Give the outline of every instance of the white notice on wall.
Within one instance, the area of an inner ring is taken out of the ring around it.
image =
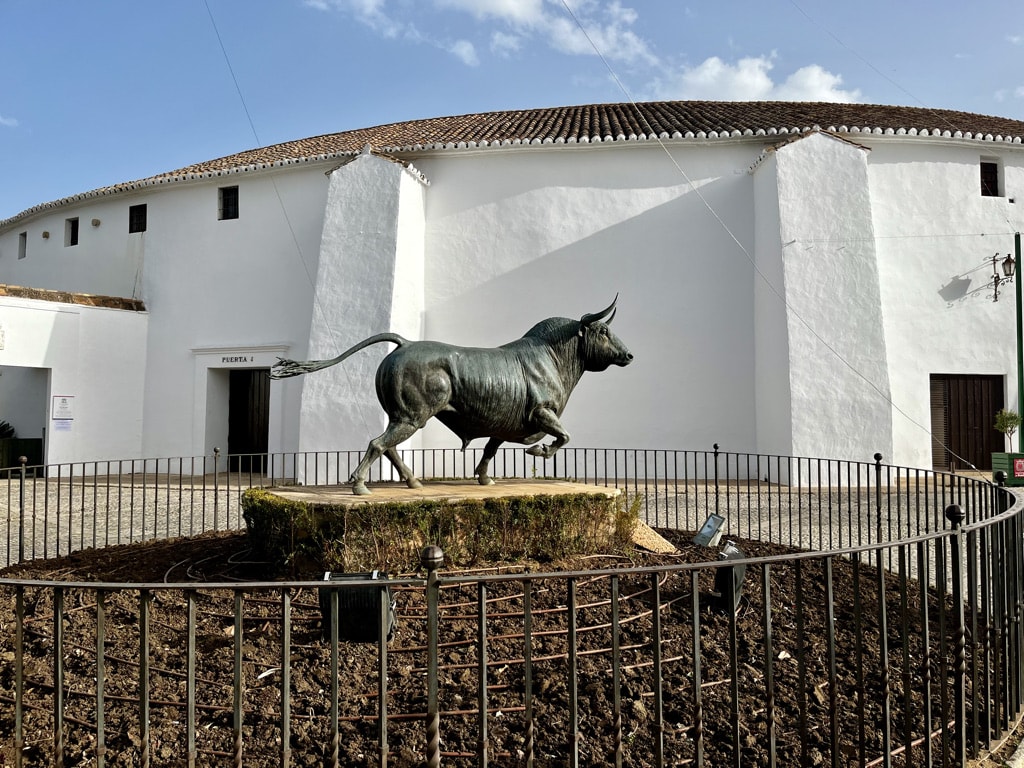
[[[73,413],[74,396],[53,396],[52,420],[57,421],[69,421],[74,418]]]

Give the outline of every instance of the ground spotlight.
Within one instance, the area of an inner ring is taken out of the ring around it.
[[[322,619],[321,624],[322,634],[325,639],[331,638],[332,621],[337,621],[339,639],[354,642],[378,642],[381,632],[381,620],[385,608],[387,615],[386,637],[389,641],[393,638],[396,627],[395,603],[389,586],[382,586],[378,589],[352,586],[334,586],[340,584],[382,579],[387,577],[376,570],[368,573],[341,573],[325,572],[323,580],[333,586],[319,588],[319,601]],[[333,616],[331,597],[332,591],[337,593],[338,617]]]
[[[742,584],[745,576],[746,564],[739,565],[723,565],[716,569],[715,576],[715,605],[721,611],[735,613],[738,608],[742,593]],[[737,560],[746,558],[745,553],[730,539],[719,554],[719,561],[725,561]]]

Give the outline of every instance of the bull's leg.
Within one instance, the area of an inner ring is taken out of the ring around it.
[[[502,444],[503,440],[491,437],[488,441],[485,446],[482,457],[474,471],[477,476],[479,484],[484,485],[488,485],[495,484],[493,480],[488,474],[489,464],[496,454],[498,447]]]
[[[551,444],[546,445],[536,444],[526,449],[526,453],[546,459],[555,454],[559,448],[569,442],[570,436],[563,428],[556,413],[548,408],[539,408],[534,411],[532,423],[555,438]]]
[[[385,450],[384,455],[388,458],[399,473],[402,480],[406,483],[409,488],[419,488],[423,485],[414,475],[412,471],[402,460],[396,448],[392,447]]]
[[[370,441],[366,452],[349,480],[353,487],[353,493],[357,495],[369,495],[370,491],[366,487],[365,482],[369,469],[384,453],[413,435],[419,429],[414,424],[401,422],[390,422],[384,434]]]

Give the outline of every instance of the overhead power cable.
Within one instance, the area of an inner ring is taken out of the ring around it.
[[[330,344],[336,354],[342,349],[335,335],[333,327],[329,321],[320,299],[315,281],[311,273],[301,245],[278,186],[275,178],[272,173],[269,178],[296,253],[302,265],[304,273],[312,291],[314,312],[319,313],[329,337]],[[252,116],[234,70],[208,1],[203,0],[224,59],[258,149],[263,147]],[[357,409],[366,431],[370,432],[370,426],[362,409]],[[346,368],[342,368],[349,385],[354,389],[351,374]]]
[[[693,182],[656,131],[650,125],[643,112],[566,0],[560,0],[566,12],[585,37],[635,112],[638,118],[646,128],[648,135],[653,137],[701,203],[734,243],[750,264],[755,273],[800,324],[845,367],[861,380],[893,409],[915,426],[927,434],[933,442],[938,444],[951,455],[972,469],[976,469],[972,463],[952,450],[949,446],[936,438],[930,429],[920,423],[893,401],[885,391],[844,356],[826,339],[820,334],[761,270],[747,249],[702,193],[698,185]],[[864,238],[871,241],[876,238]]]

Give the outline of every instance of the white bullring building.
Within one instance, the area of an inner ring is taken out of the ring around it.
[[[951,457],[929,431],[956,454],[984,468],[1003,438],[991,428],[997,409],[1017,403],[1014,286],[1003,285],[993,302],[993,255],[1004,260],[1024,224],[1024,122],[950,111],[858,104],[664,102],[535,109],[418,120],[287,142],[43,203],[0,222],[0,416],[23,437],[44,437],[45,462],[236,453],[361,449],[386,423],[374,393],[373,372],[390,345],[371,347],[338,366],[299,378],[269,381],[267,371],[277,358],[325,359],[383,330],[470,346],[493,346],[510,341],[544,318],[598,312],[619,295],[614,329],[635,356],[632,366],[584,375],[562,419],[576,447],[706,449],[870,460],[875,451],[897,464],[948,468]],[[435,423],[412,439],[412,448],[459,445],[442,425]]]

